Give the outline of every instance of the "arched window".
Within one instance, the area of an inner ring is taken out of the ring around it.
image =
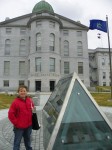
[[[36,36],[36,51],[41,51],[41,33],[37,33]]]
[[[64,56],[69,56],[69,42],[68,41],[64,41]]]
[[[25,55],[26,53],[26,41],[23,39],[21,39],[20,42],[20,47],[19,54],[21,55]]]
[[[49,46],[50,50],[50,51],[54,51],[55,45],[55,36],[52,32],[50,35],[50,48]]]
[[[83,48],[82,43],[83,42],[79,41],[77,43],[77,52],[78,56],[83,56]]]
[[[10,39],[6,39],[5,42],[5,55],[10,55],[11,45],[11,40]]]

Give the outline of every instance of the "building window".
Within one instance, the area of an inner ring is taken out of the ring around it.
[[[54,51],[55,43],[55,35],[51,33],[50,36],[50,51]]]
[[[106,72],[103,72],[103,79],[106,79]]]
[[[103,82],[103,86],[106,86],[106,82]]]
[[[11,45],[11,40],[10,39],[6,39],[5,42],[5,55],[10,55]]]
[[[25,27],[21,27],[20,30],[20,34],[25,35],[26,33],[26,28]]]
[[[83,62],[78,62],[78,74],[83,74]]]
[[[19,64],[19,75],[25,75],[25,61],[20,61]]]
[[[63,30],[63,34],[64,36],[68,36],[69,35],[69,31],[67,30]]]
[[[39,28],[40,28],[42,24],[41,21],[37,20],[39,21],[36,21],[36,27]]]
[[[64,74],[69,74],[69,62],[64,62]]]
[[[35,71],[37,72],[41,72],[41,57],[37,57],[39,58],[35,58]]]
[[[36,36],[36,51],[41,51],[41,33],[37,33]]]
[[[79,41],[77,43],[77,52],[78,56],[83,56],[83,48],[82,43],[83,42]]]
[[[4,87],[9,87],[9,80],[4,80],[3,83]]]
[[[102,58],[102,66],[105,65],[105,58]]]
[[[11,34],[11,28],[6,28],[6,34]]]
[[[69,56],[69,42],[68,41],[64,41],[64,56]]]
[[[49,27],[51,28],[55,28],[55,22],[51,21],[49,23]]]
[[[50,58],[50,72],[55,72],[55,58]]]
[[[10,61],[4,61],[4,75],[10,75]]]
[[[19,80],[19,86],[22,85],[24,85],[24,80]]]
[[[22,57],[22,55],[26,55],[26,41],[23,39],[21,39],[20,42],[20,48],[19,53]]]
[[[82,31],[77,31],[77,36],[80,37],[82,36]]]

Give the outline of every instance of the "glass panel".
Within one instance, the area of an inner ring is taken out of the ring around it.
[[[67,92],[71,79],[71,77],[67,77],[69,78],[65,78],[61,80],[60,80],[55,88],[54,92],[51,95],[49,99],[44,108],[43,113],[43,137],[45,149],[48,145],[48,143],[55,125],[56,121],[62,107],[63,102],[65,98]]]
[[[104,119],[101,115],[92,101],[86,93],[78,81],[76,80],[74,84],[74,86],[71,92],[70,98],[66,109],[62,120],[60,128],[53,147],[53,150],[58,150],[59,148],[62,150],[107,150],[111,150],[112,148],[112,131]]]

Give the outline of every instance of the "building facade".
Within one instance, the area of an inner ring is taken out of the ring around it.
[[[87,35],[88,27],[87,27],[79,22],[76,22],[70,19],[55,13],[51,5],[45,1],[40,1],[33,7],[32,13],[28,14],[18,17],[12,19],[6,18],[6,20],[0,23],[0,90],[2,91],[6,90],[11,91],[15,91],[19,85],[23,84],[27,85],[30,91],[40,91],[42,92],[53,91],[56,84],[60,78],[75,71],[79,76],[86,86],[86,87],[90,87],[89,70],[89,61],[88,52]]]
[[[107,48],[97,48],[95,49],[90,49],[88,50],[89,56],[89,68],[90,72],[89,70],[90,74],[90,86],[97,86],[95,85],[104,86],[109,86],[111,85],[111,81],[110,66],[109,53],[109,49]],[[111,52],[112,50],[112,49],[110,50]]]

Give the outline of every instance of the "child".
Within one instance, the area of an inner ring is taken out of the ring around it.
[[[14,135],[15,133],[14,139],[14,143],[13,150],[20,150],[20,145],[22,137],[24,138],[24,142],[26,149],[27,150],[32,150],[31,143],[32,124],[32,109],[34,108],[34,104],[32,100],[32,99],[27,96],[27,91],[28,91],[26,86],[23,85],[18,88],[18,97],[14,99],[14,100],[11,105],[9,109],[8,116],[9,119],[14,126]]]

